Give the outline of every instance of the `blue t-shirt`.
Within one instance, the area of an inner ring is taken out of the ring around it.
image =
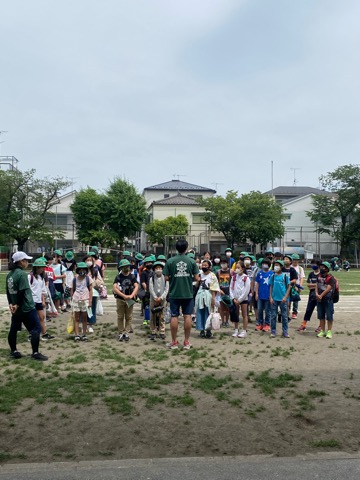
[[[259,284],[258,291],[258,298],[262,300],[269,300],[270,294],[270,286],[269,281],[270,277],[274,274],[274,272],[269,270],[267,271],[261,270],[257,273],[255,281]]]
[[[286,293],[287,289],[288,286],[290,282],[289,277],[286,273],[281,273],[280,275],[276,274],[275,274],[270,277],[269,284],[273,286],[272,293],[272,297],[274,301],[282,301],[282,300]]]

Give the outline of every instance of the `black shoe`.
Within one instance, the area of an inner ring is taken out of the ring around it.
[[[81,337],[79,335],[75,335],[74,340],[75,341],[77,342],[81,340]]]
[[[200,336],[201,338],[205,338],[205,331],[200,331]]]
[[[48,360],[48,357],[44,355],[39,352],[35,352],[37,353],[33,353],[31,357],[32,359],[37,360],[44,361]]]
[[[149,340],[155,341],[156,339],[156,335],[154,334],[150,334],[148,338],[149,338]]]
[[[123,340],[126,342],[128,342],[130,339],[129,335],[125,333],[123,335]]]
[[[123,334],[119,334],[118,337],[118,341],[120,342],[124,341],[124,335]]]
[[[160,334],[160,338],[161,340],[165,340],[166,336],[165,338],[165,334],[161,333],[163,334]]]
[[[10,352],[10,357],[13,359],[19,359],[23,357],[23,356],[19,351],[15,350],[15,351]]]
[[[52,335],[46,332],[46,333],[41,336],[41,340],[48,341],[46,340],[50,340],[56,338]]]
[[[83,341],[87,342],[88,340],[87,336],[85,335],[84,334],[81,338],[81,341]]]
[[[206,337],[207,339],[212,338],[212,332],[209,330],[207,330],[206,333]]]

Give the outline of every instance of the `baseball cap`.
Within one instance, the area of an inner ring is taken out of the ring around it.
[[[28,256],[25,252],[19,251],[17,252],[16,252],[12,255],[12,259],[14,263],[18,262],[25,259],[28,260],[30,260],[34,257]]]

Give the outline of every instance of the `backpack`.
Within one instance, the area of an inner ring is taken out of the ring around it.
[[[333,291],[332,296],[333,303],[338,303],[339,301],[339,284],[338,279],[333,276],[332,277],[334,278],[335,282],[335,286]],[[328,284],[327,280],[326,283]],[[331,277],[331,275],[328,276]]]
[[[89,290],[90,290],[90,280],[88,276],[84,277],[86,278],[86,285]],[[76,277],[74,277],[73,280],[73,292],[75,292],[76,288]]]

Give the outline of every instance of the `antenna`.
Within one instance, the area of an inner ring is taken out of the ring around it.
[[[219,185],[223,185],[223,183],[215,182],[213,182],[212,185],[215,185],[215,189],[217,192],[217,186]]]
[[[296,175],[296,171],[301,169],[298,167],[294,168],[291,168],[291,171],[292,169],[294,175],[293,186],[296,186],[297,182]]]
[[[186,175],[178,174],[173,174],[174,179],[175,177],[179,177],[177,179],[179,182],[180,178],[181,177],[186,177]]]

